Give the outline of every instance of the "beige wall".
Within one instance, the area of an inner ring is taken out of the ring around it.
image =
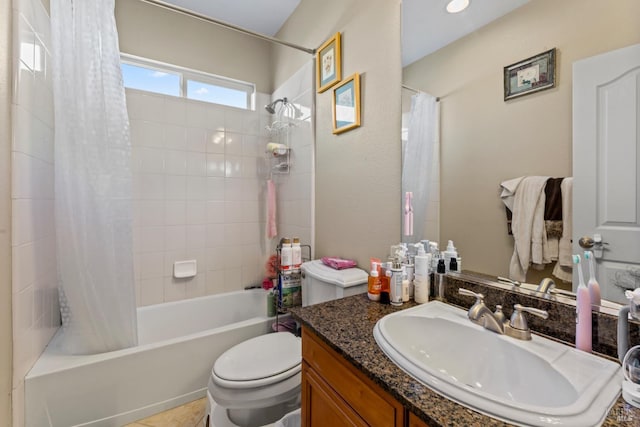
[[[10,194],[11,172],[10,156],[11,144],[11,123],[10,116],[11,94],[11,47],[12,35],[11,2],[0,2],[0,148],[0,291],[0,420],[7,425],[11,425],[12,354],[12,309],[11,304],[12,298],[11,275],[11,205]]]
[[[255,83],[259,92],[272,92],[270,43],[230,30],[135,0],[116,0],[116,19],[119,36],[121,52],[240,80]]]
[[[504,208],[499,198],[499,183],[507,179],[524,175],[570,176],[572,172],[572,62],[610,50],[640,42],[640,3],[636,0],[621,0],[614,2],[606,0],[535,0],[488,26],[428,56],[404,69],[403,80],[407,85],[419,88],[441,98],[441,240],[452,239],[463,259],[463,268],[498,275],[506,275],[513,248],[512,237],[507,235]],[[557,48],[557,86],[553,89],[503,102],[503,67],[554,47]]]
[[[316,48],[336,32],[342,32],[342,52],[343,78],[357,72],[361,74],[362,126],[337,136],[332,134],[331,89],[316,95],[316,168],[315,203],[316,245],[314,258],[329,255],[342,256],[356,259],[361,267],[367,268],[370,256],[387,257],[390,245],[400,240],[400,88],[401,74],[400,51],[400,1],[388,0],[333,0],[323,2],[303,1],[278,36],[302,45]],[[278,69],[285,70],[299,59],[279,58],[275,75],[279,75]]]

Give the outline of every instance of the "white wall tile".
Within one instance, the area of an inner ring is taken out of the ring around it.
[[[206,127],[211,130],[225,131],[225,108],[217,106],[210,106],[207,112],[207,123]]]
[[[194,201],[191,200],[187,202],[187,225],[195,225],[206,224],[207,220],[207,212],[206,210],[207,202],[203,200]]]
[[[180,126],[171,124],[164,124],[165,139],[165,143],[164,141],[165,148],[172,150],[181,150],[186,151],[187,147],[187,130],[184,126]]]
[[[179,201],[167,200],[164,205],[164,225],[183,225],[186,223],[187,201]]]
[[[187,175],[187,152],[180,150],[167,150],[165,153],[166,157],[165,170],[168,175]]]
[[[188,152],[186,160],[187,164],[187,175],[194,176],[201,176],[203,177],[207,175],[207,154],[203,152]]]
[[[164,122],[170,124],[185,126],[187,117],[187,101],[179,98],[171,97],[164,97]]]
[[[208,131],[203,127],[191,127],[186,130],[187,151],[197,152],[201,152],[202,153],[207,151],[207,139]]]
[[[178,176],[166,175],[165,180],[165,188],[164,186],[166,200],[186,200],[187,184],[187,176]]]
[[[186,101],[187,114],[186,119],[186,124],[193,127],[206,128],[208,123],[208,119],[209,107],[206,103],[194,101]]]
[[[225,188],[227,184],[225,181],[225,178],[219,177],[207,177],[206,186],[207,184],[207,200],[212,201],[221,201],[225,200]]]
[[[225,132],[225,155],[229,156],[230,155],[236,155],[238,156],[242,154],[243,146],[243,134],[239,133],[231,132]]]
[[[165,145],[165,132],[161,123],[151,122],[139,120],[130,120],[131,135],[131,139],[133,147],[144,147],[163,148]]]
[[[207,166],[207,176],[214,177],[225,177],[225,158],[224,154],[209,154],[209,152],[206,156]]]
[[[206,130],[206,149],[207,153],[218,154],[224,154],[225,150],[225,132],[220,130]]]

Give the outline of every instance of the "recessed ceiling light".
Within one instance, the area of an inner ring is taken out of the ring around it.
[[[458,13],[464,10],[469,6],[470,0],[452,0],[447,4],[446,8],[447,12],[452,13]]]

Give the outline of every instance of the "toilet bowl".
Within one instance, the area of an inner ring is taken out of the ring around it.
[[[301,339],[288,332],[278,332],[252,338],[237,345],[226,351],[215,361],[208,384],[208,394],[215,403],[226,410],[226,415],[233,425],[244,427],[259,427],[276,421],[300,406],[301,374]],[[366,292],[368,274],[357,267],[338,271],[324,265],[318,260],[304,263],[302,267],[302,289],[303,305],[310,305],[341,297]]]
[[[297,408],[300,403],[301,371],[301,339],[288,332],[278,332],[252,338],[229,349],[218,358],[213,366],[207,389],[215,402],[226,409],[229,420],[240,427],[256,427],[279,420],[284,414]]]

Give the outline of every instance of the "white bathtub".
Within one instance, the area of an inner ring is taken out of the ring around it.
[[[63,355],[59,347],[59,330],[25,379],[26,427],[110,426],[119,426],[205,396],[207,383],[213,363],[220,354],[235,344],[270,331],[273,318],[266,317],[266,291],[252,289],[138,308],[139,345],[135,347],[96,355],[82,356]]]

